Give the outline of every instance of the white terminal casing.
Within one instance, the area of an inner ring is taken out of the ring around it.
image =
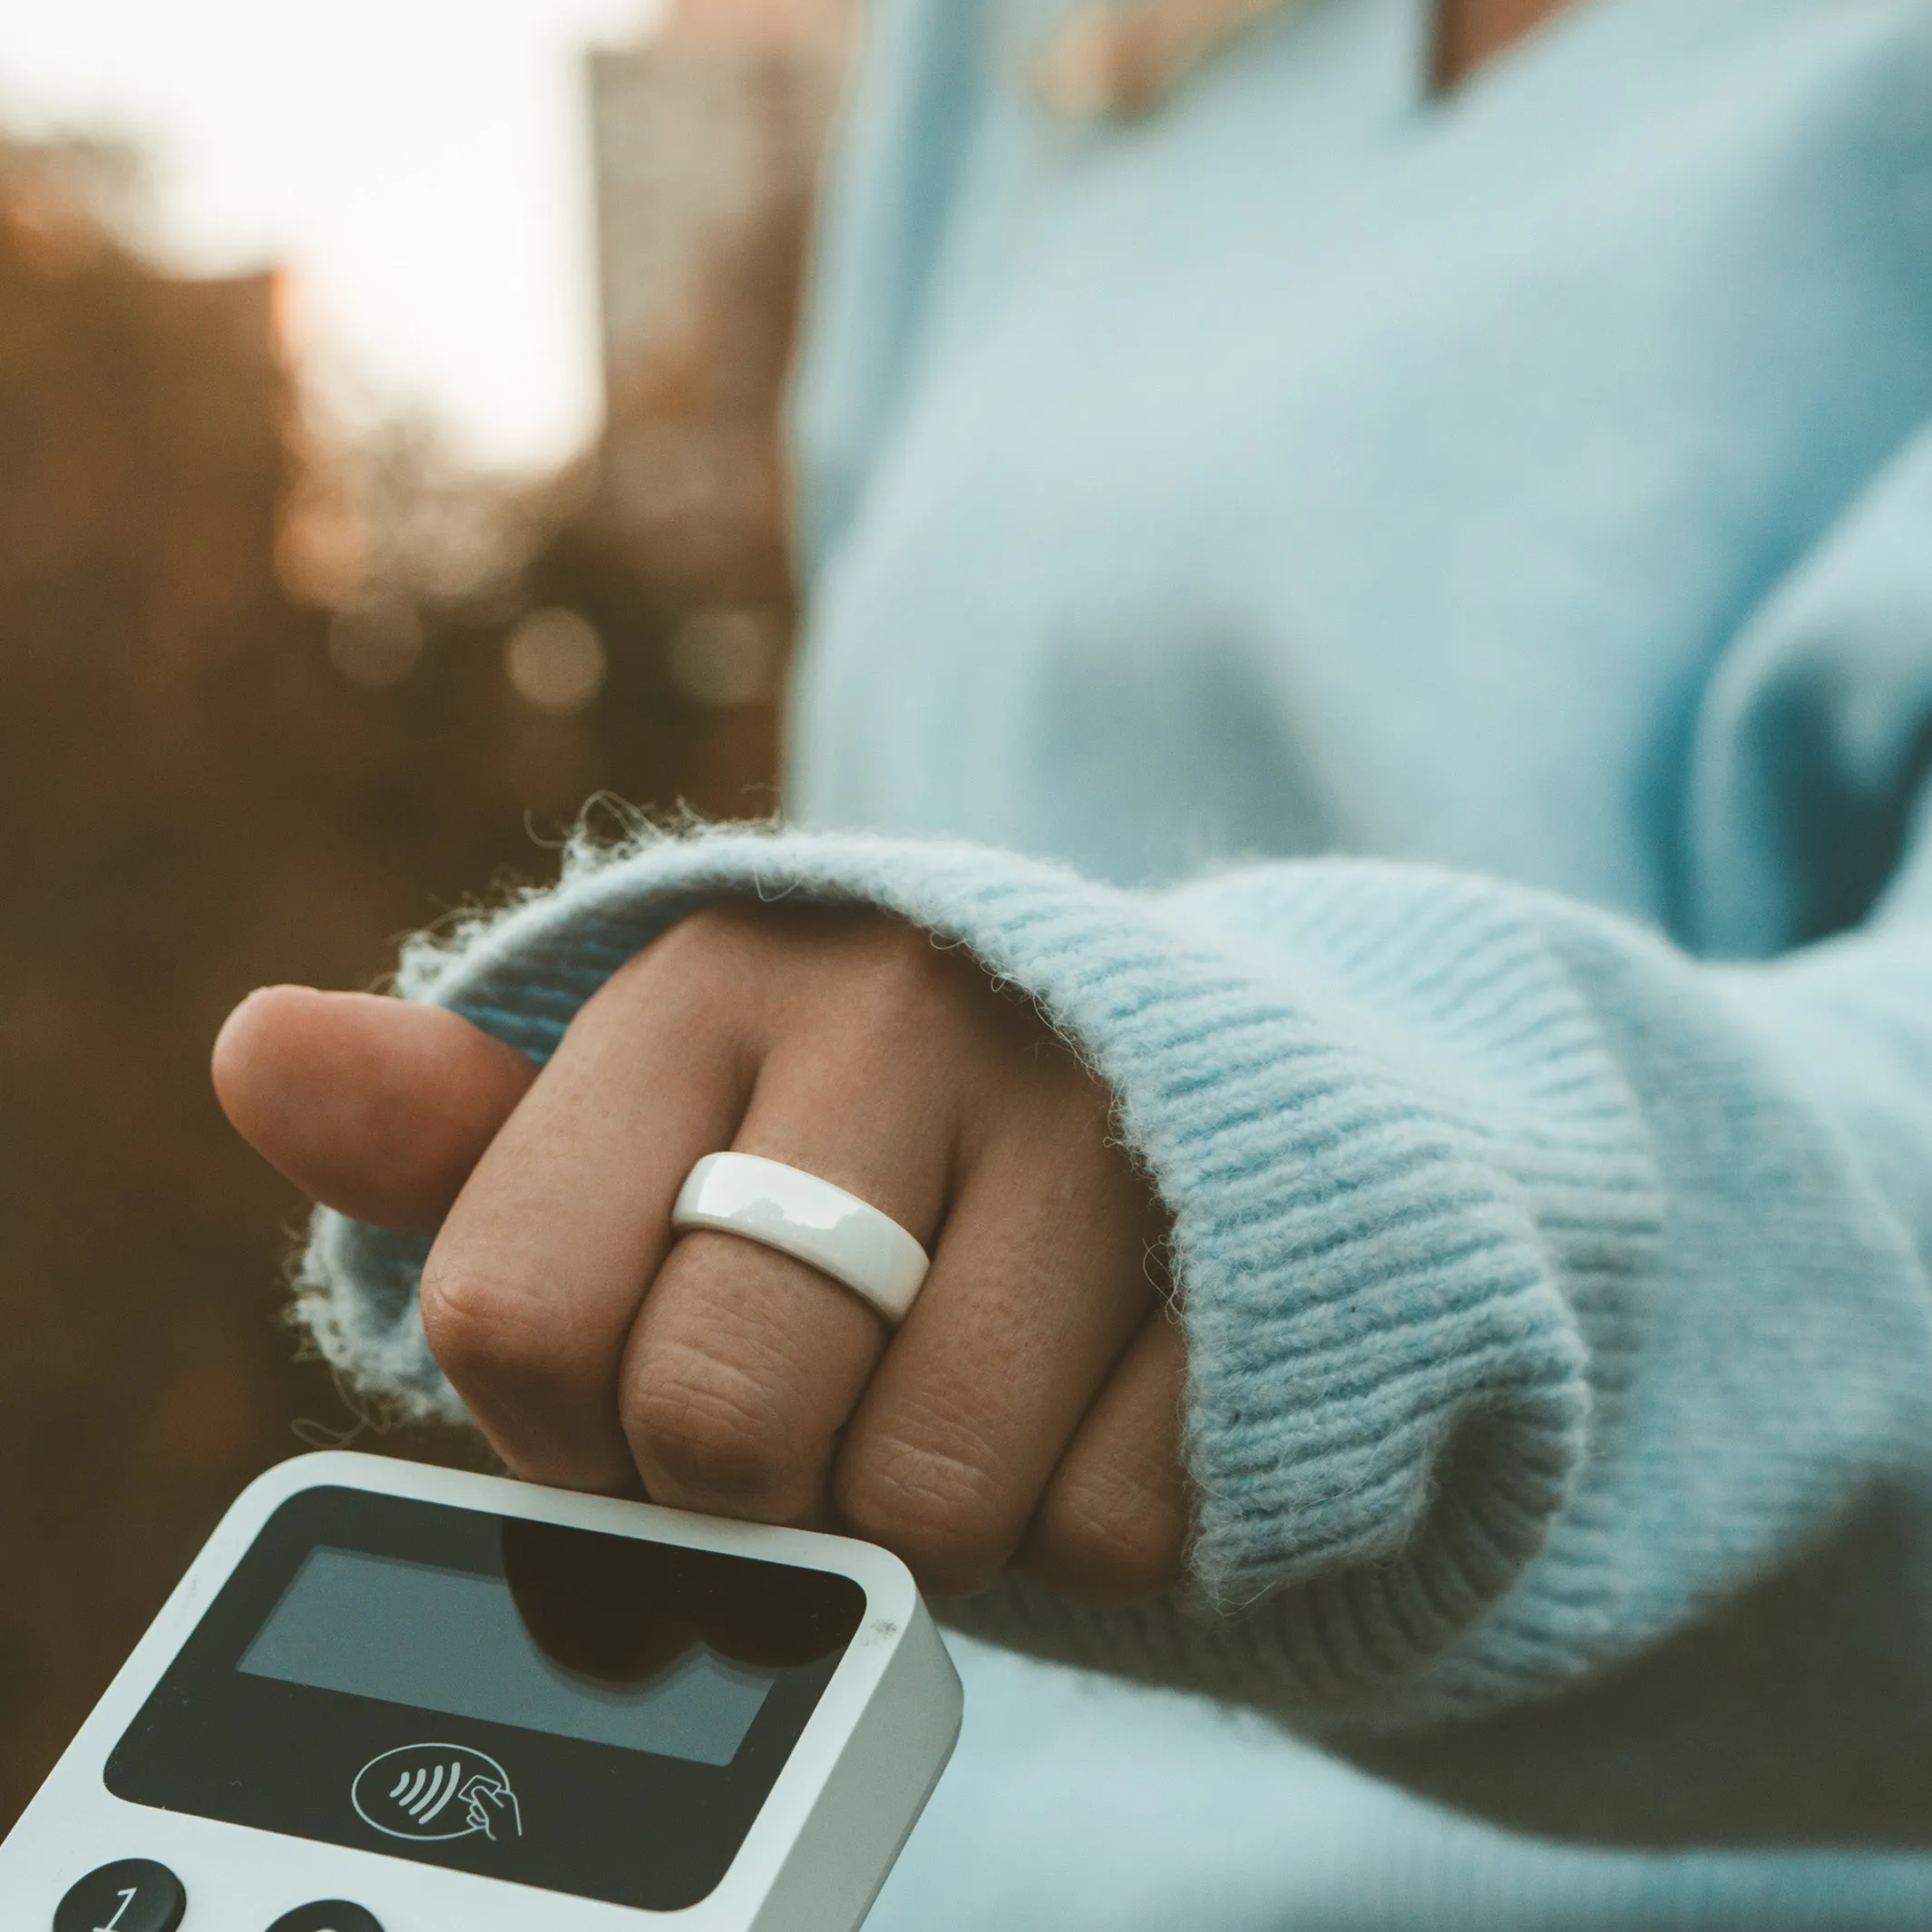
[[[854,1932],[949,1760],[962,1716],[961,1683],[908,1570],[890,1552],[851,1539],[715,1518],[368,1455],[330,1452],[294,1458],[259,1477],[234,1503],[0,1849],[0,1895],[9,1932],[43,1932],[70,1886],[113,1859],[154,1859],[181,1878],[190,1899],[180,1932],[264,1932],[279,1915],[311,1900],[343,1898],[361,1903],[391,1932],[629,1932],[650,1923],[671,1932]],[[723,1879],[699,1903],[668,1912],[626,1908],[356,1849],[125,1801],[107,1789],[106,1762],[206,1610],[275,1512],[306,1488],[350,1488],[841,1575],[864,1589],[865,1614]]]

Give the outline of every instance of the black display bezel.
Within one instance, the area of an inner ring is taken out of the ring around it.
[[[103,1776],[110,1792],[132,1802],[451,1869],[620,1906],[668,1912],[698,1904],[721,1882],[865,1614],[863,1586],[842,1575],[678,1547],[678,1573],[706,1592],[783,1594],[789,1619],[827,1647],[815,1660],[781,1669],[730,1764],[717,1767],[242,1673],[236,1666],[313,1549],[329,1547],[503,1577],[503,1527],[524,1519],[374,1491],[330,1487],[305,1490],[281,1506],[261,1529],[108,1759]],[[522,1808],[522,1836],[424,1840],[388,1839],[363,1821],[349,1799],[357,1771],[385,1751],[440,1739],[469,1743],[503,1763]]]

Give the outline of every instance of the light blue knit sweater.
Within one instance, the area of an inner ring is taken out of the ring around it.
[[[1148,1610],[1079,1613],[1021,1584],[965,1607],[963,1623],[1022,1648],[1254,1706],[1412,1788],[1533,1832],[1637,1845],[1908,1848],[1683,1857],[1540,1850],[1437,1819],[1158,1701],[1053,1716],[1057,1688],[1020,1693],[1066,1758],[1068,1820],[1037,1841],[984,1809],[998,1781],[962,1760],[980,1811],[939,1810],[881,1912],[906,1925],[1919,1925],[1931,1921],[1932,1690],[1932,847],[1918,825],[1932,696],[1932,6],[1897,0],[1591,0],[1446,103],[1421,98],[1422,0],[1317,0],[1281,12],[1144,124],[1062,127],[1020,84],[1053,6],[885,0],[835,187],[800,412],[814,613],[796,717],[793,832],[719,831],[572,853],[561,885],[408,951],[398,990],[450,1005],[541,1059],[600,981],[694,903],[729,892],[866,901],[960,941],[1039,1000],[1118,1093],[1124,1131],[1171,1205],[1190,1357],[1187,1452],[1202,1509],[1190,1590]],[[335,1362],[408,1406],[448,1410],[413,1299],[423,1245],[321,1215],[305,1264],[302,1311]],[[1245,1751],[1244,1799],[1186,1835],[1120,1829],[1151,1791],[1170,1823]],[[1361,1856],[1324,1867],[1288,1821],[1326,1805]],[[1019,1723],[981,1764],[1036,1762]]]

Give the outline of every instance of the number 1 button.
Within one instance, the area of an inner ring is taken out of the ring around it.
[[[176,1932],[186,1910],[187,1896],[178,1878],[164,1866],[147,1859],[125,1859],[100,1867],[72,1888],[56,1908],[52,1932]]]

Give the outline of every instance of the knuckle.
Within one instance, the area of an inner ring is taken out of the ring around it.
[[[1170,1502],[1129,1476],[1095,1473],[1078,1475],[1055,1486],[1044,1500],[1030,1537],[1034,1556],[1056,1586],[1083,1601],[1098,1605],[1125,1605],[1159,1595],[1178,1582],[1185,1559],[1186,1524]]]
[[[682,1486],[706,1494],[757,1497],[783,1489],[797,1466],[784,1426],[760,1385],[748,1373],[692,1351],[682,1351],[678,1360],[658,1366],[626,1391],[622,1406],[622,1427],[640,1462]]]
[[[1015,1527],[992,1477],[980,1461],[898,1441],[874,1442],[849,1457],[841,1473],[836,1499],[842,1516],[859,1533],[896,1551],[927,1586],[947,1594],[966,1594],[990,1583],[1003,1566],[1015,1539]]]
[[[624,989],[648,981],[653,1000],[689,998],[716,1010],[723,989],[732,989],[729,1007],[776,1016],[812,1033],[832,1025],[843,1038],[854,1032],[854,1013],[864,1013],[863,1032],[903,1049],[927,1040],[936,1021],[948,1032],[988,1016],[974,994],[982,978],[969,956],[939,942],[924,929],[876,911],[822,905],[774,904],[727,899],[689,911],[612,977],[611,1003],[629,1003]]]
[[[868,931],[861,961],[869,993],[882,1012],[923,1025],[937,1007],[960,1005],[968,969],[961,955],[943,947],[927,931],[896,921],[882,920]]]
[[[475,1265],[466,1258],[441,1255],[434,1250],[423,1271],[420,1292],[422,1317],[430,1350],[453,1381],[488,1380],[513,1372],[520,1381],[540,1381],[568,1368],[570,1330],[529,1286]]]
[[[695,953],[705,957],[741,947],[756,925],[744,905],[728,900],[699,905],[686,912],[655,942],[649,951],[675,954]]]
[[[657,988],[668,981],[707,986],[743,956],[750,935],[741,909],[726,902],[697,907],[683,915],[620,968],[610,982],[614,988],[649,980]]]

